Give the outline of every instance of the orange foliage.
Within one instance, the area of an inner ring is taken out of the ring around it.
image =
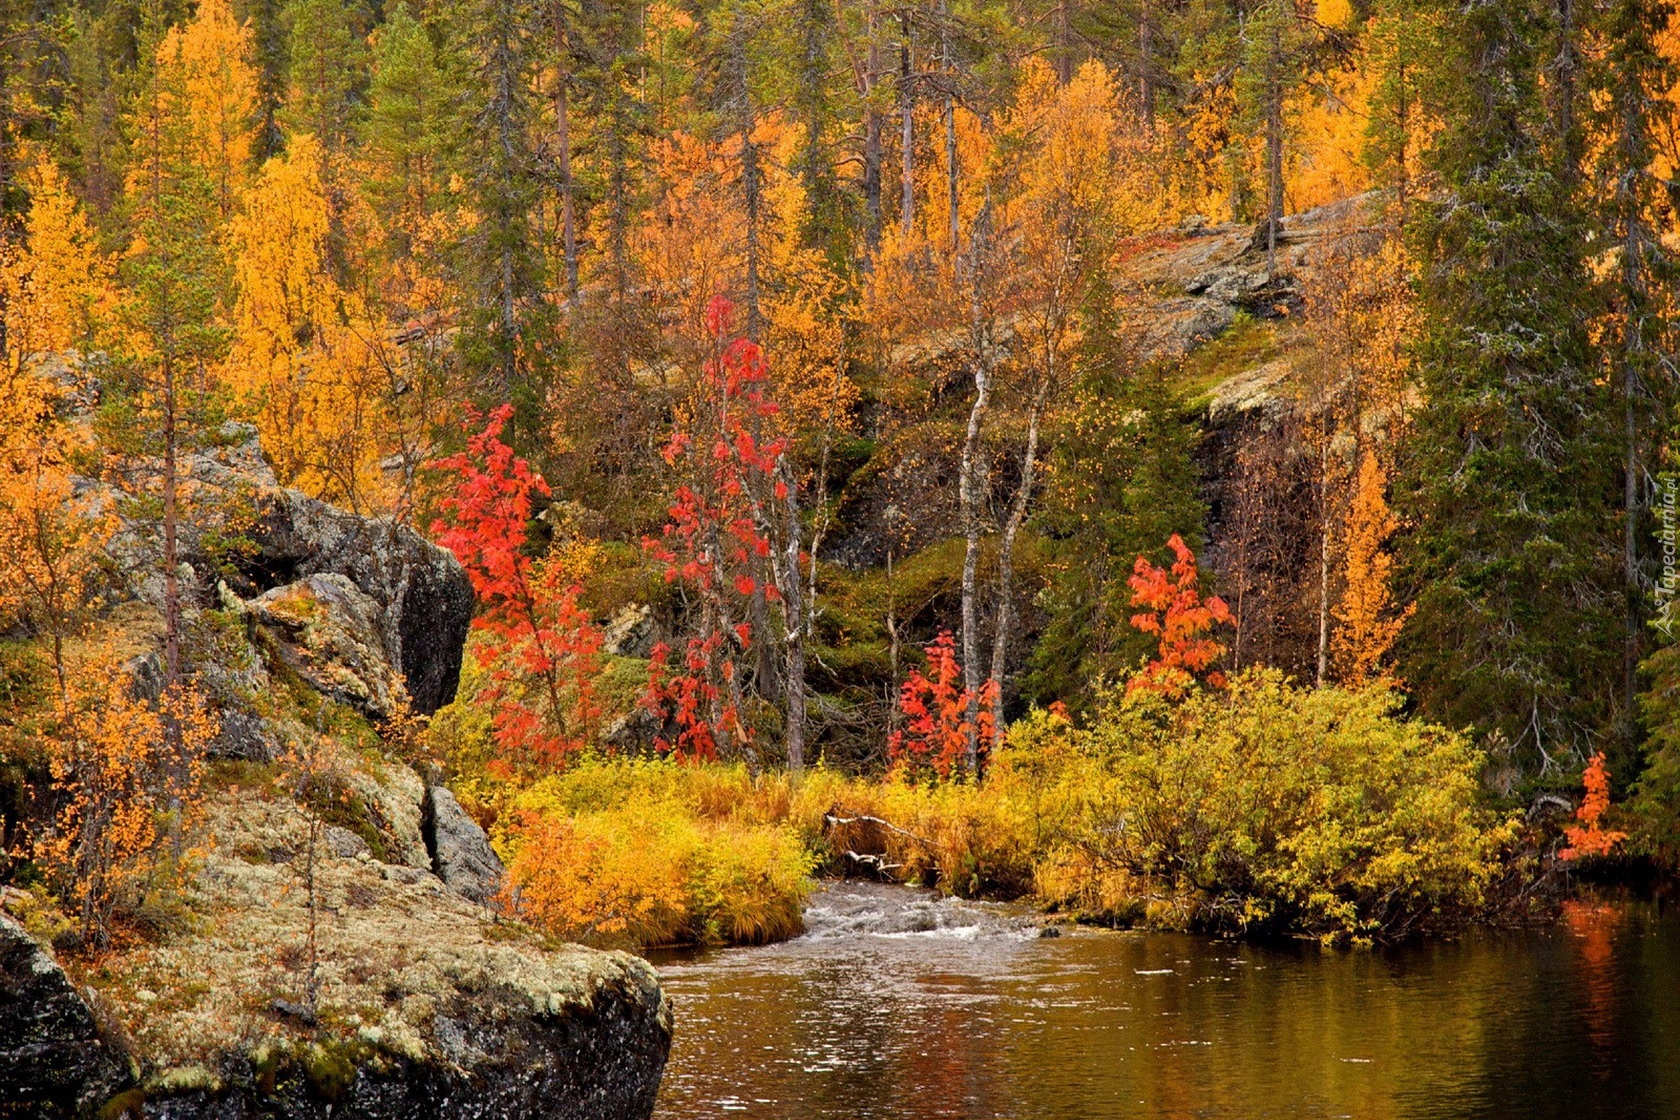
[[[1193,553],[1175,532],[1166,543],[1176,557],[1170,573],[1150,563],[1146,557],[1139,555],[1128,583],[1133,588],[1132,605],[1148,609],[1131,617],[1131,624],[1140,631],[1160,636],[1158,653],[1128,685],[1128,691],[1146,690],[1179,697],[1226,651],[1223,645],[1207,635],[1216,624],[1232,624],[1233,617],[1225,602],[1215,595],[1203,599],[1199,592],[1197,566]],[[1224,687],[1224,675],[1211,671],[1204,676],[1208,686]]]
[[[180,838],[195,810],[204,749],[216,733],[216,724],[203,697],[184,689],[171,690],[155,703],[132,695],[133,681],[108,657],[73,676],[69,708],[56,737],[51,771],[61,803],[50,832],[35,849],[66,906],[78,914],[83,937],[97,946],[109,941],[118,918],[135,912],[179,873]]]
[[[1341,666],[1341,681],[1355,688],[1386,677],[1382,664],[1414,606],[1394,615],[1389,587],[1394,562],[1385,545],[1398,525],[1385,499],[1386,476],[1375,454],[1368,451],[1361,463],[1347,525],[1346,556],[1346,588],[1336,612],[1339,624],[1334,637],[1334,649]]]
[[[510,879],[518,885],[518,912],[548,928],[572,936],[600,936],[639,943],[669,940],[663,933],[679,923],[686,887],[687,868],[647,844],[616,844],[607,836],[580,829],[574,819],[556,814],[528,811],[521,813],[515,831],[520,841],[509,869]]]
[[[1609,776],[1602,751],[1593,755],[1583,775],[1584,796],[1575,814],[1582,826],[1566,826],[1563,831],[1569,844],[1559,852],[1559,858],[1570,862],[1583,856],[1608,856],[1626,835],[1622,832],[1603,829],[1600,822],[1610,805]]]
[[[52,415],[61,393],[57,386],[27,372],[0,372],[0,628],[22,619],[51,638],[61,700],[67,686],[62,645],[77,617],[91,606],[92,584],[102,542],[110,527],[109,517],[95,517],[87,501],[75,496],[70,479],[70,457],[82,447],[77,433]]]

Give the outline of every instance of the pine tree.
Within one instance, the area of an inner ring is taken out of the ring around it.
[[[1403,515],[1414,525],[1405,542],[1407,568],[1419,607],[1404,639],[1403,672],[1428,714],[1452,725],[1476,725],[1550,769],[1558,750],[1579,747],[1601,727],[1613,668],[1610,601],[1602,573],[1615,569],[1604,552],[1611,525],[1607,465],[1613,461],[1583,322],[1594,307],[1576,204],[1544,139],[1546,123],[1538,54],[1546,29],[1540,12],[1524,0],[1493,0],[1455,12],[1452,33],[1462,45],[1462,64],[1453,75],[1446,125],[1430,160],[1447,196],[1420,208],[1420,386],[1425,397],[1400,491]]]
[[[160,461],[163,543],[159,562],[164,584],[166,684],[173,686],[181,680],[178,463],[191,431],[196,406],[209,388],[208,365],[221,356],[226,340],[215,314],[219,296],[227,287],[217,236],[220,191],[205,158],[203,117],[194,113],[188,86],[196,70],[174,32],[164,35],[160,10],[154,5],[147,13],[143,33],[142,78],[127,120],[135,157],[126,188],[131,245],[119,268],[126,298],[119,310],[125,356],[134,378],[143,426]]]
[[[426,28],[411,13],[406,3],[397,2],[374,38],[367,108],[359,120],[360,186],[386,235],[385,260],[398,267],[418,252],[431,218],[445,207],[450,156],[447,140],[451,92]]]
[[[307,132],[316,138],[328,162],[348,148],[353,120],[359,107],[366,84],[365,34],[356,10],[341,0],[294,0],[286,7],[288,79],[282,118],[287,132]]]

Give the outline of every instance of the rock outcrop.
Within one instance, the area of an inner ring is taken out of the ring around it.
[[[626,954],[556,944],[492,909],[504,873],[485,835],[449,793],[394,755],[401,710],[430,713],[454,697],[473,603],[470,583],[456,559],[398,522],[352,514],[277,485],[250,427],[231,425],[181,464],[183,659],[223,730],[213,754],[259,764],[214,767],[200,788],[203,831],[194,835],[193,871],[155,935],[113,947],[86,976],[64,971],[45,943],[4,911],[37,919],[51,907],[20,891],[0,892],[0,1115],[169,1117],[187,1120],[280,1116],[291,1118],[636,1120],[650,1116],[671,1039],[671,1012],[648,962]],[[108,481],[81,480],[78,494],[113,523],[102,629],[139,696],[162,690],[160,533],[155,510]],[[67,407],[88,414],[98,391],[79,385]],[[73,382],[86,367],[61,361],[48,374]]]
[[[356,834],[335,826],[315,832],[282,790],[262,788],[215,794],[209,807],[214,842],[187,899],[196,916],[189,929],[110,958],[101,965],[100,998],[112,1020],[126,1025],[135,1062],[109,1044],[88,1004],[45,947],[0,912],[0,1104],[28,1103],[27,1115],[121,1114],[189,1120],[263,1116],[413,1120],[560,1118],[567,1120],[638,1120],[652,1111],[671,1036],[671,1012],[650,965],[629,954],[547,945],[535,934],[460,896],[427,870],[375,860]],[[487,877],[469,837],[454,842],[452,862]]]
[[[503,867],[482,828],[464,811],[451,791],[442,785],[429,788],[425,805],[424,828],[435,872],[445,885],[464,897],[482,905],[490,905],[502,890],[505,877]]]
[[[311,652],[309,672],[340,676],[333,691],[379,719],[392,709],[391,683],[401,681],[413,712],[428,715],[454,698],[473,605],[472,585],[455,557],[396,519],[351,513],[281,486],[263,457],[254,427],[230,422],[214,441],[184,457],[180,470],[184,517],[179,537],[183,594],[189,605],[216,607],[239,601],[284,630],[310,600],[321,604],[330,634],[317,632],[328,644]],[[96,507],[116,514],[120,527],[109,546],[121,585],[112,591],[161,608],[164,585],[160,569],[161,531],[154,519],[131,516],[120,492],[111,484],[84,480],[77,490]],[[390,668],[389,679],[369,678],[366,672],[374,658]],[[350,654],[350,661],[334,663],[340,651]]]
[[[125,1056],[104,1041],[91,1009],[53,957],[12,917],[0,910],[0,1115],[72,1116],[93,1111],[131,1083],[132,1075]],[[12,1106],[28,1112],[10,1113]]]

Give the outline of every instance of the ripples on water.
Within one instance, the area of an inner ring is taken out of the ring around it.
[[[662,959],[659,968],[677,1011],[677,1034],[660,1101],[658,1120],[740,1117],[810,1120],[1209,1118],[1595,1118],[1680,1120],[1680,923],[1650,907],[1574,908],[1558,929],[1537,933],[1479,933],[1459,941],[1376,951],[1326,951],[1307,943],[1260,946],[1179,935],[1066,929],[1060,938],[1039,938],[1040,919],[1024,909],[951,900],[894,887],[849,883],[832,885],[811,899],[806,936],[778,945]]]

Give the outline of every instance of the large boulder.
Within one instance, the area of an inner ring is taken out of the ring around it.
[[[251,611],[285,664],[325,696],[353,706],[378,720],[394,713],[405,685],[388,659],[381,632],[379,604],[342,573],[317,573],[265,592],[251,603]]]
[[[504,886],[504,869],[482,828],[464,811],[451,791],[446,787],[439,785],[430,788],[427,795],[424,827],[436,874],[450,888],[469,900],[488,906],[494,902]]]
[[[219,607],[228,596],[253,601],[291,585],[305,585],[281,597],[320,597],[325,586],[310,577],[339,576],[360,595],[353,603],[340,586],[330,597],[356,619],[357,644],[378,655],[404,684],[412,710],[427,715],[453,700],[474,602],[470,581],[456,558],[396,518],[367,516],[336,507],[280,485],[262,453],[255,428],[231,422],[181,460],[179,486],[184,514],[179,528],[182,595],[190,606]],[[161,566],[161,531],[154,509],[137,508],[112,483],[81,479],[76,491],[96,511],[116,514],[119,528],[107,546],[121,585],[113,590],[161,608],[164,590]],[[366,710],[386,706],[373,689],[355,701]],[[361,670],[344,665],[350,676],[362,677]],[[378,641],[364,641],[370,631]]]
[[[249,535],[258,547],[258,559],[248,571],[271,587],[321,574],[338,574],[350,580],[374,605],[385,652],[404,680],[413,710],[428,715],[454,699],[473,605],[472,585],[455,557],[393,518],[363,518],[289,490],[269,491]]]
[[[0,1115],[69,1116],[90,1112],[130,1084],[131,1075],[126,1060],[103,1040],[91,1009],[48,950],[38,942],[11,916],[0,910]]]
[[[647,1120],[652,1112],[672,1036],[672,1013],[651,965],[636,956],[553,943],[464,899],[427,870],[375,860],[356,834],[337,826],[317,830],[288,798],[258,787],[212,793],[205,806],[213,838],[183,900],[196,919],[158,941],[129,946],[100,959],[101,1016],[97,1017],[46,949],[0,912],[0,1116],[117,1115],[209,1120],[271,1116],[302,1120]],[[124,1050],[107,1044],[101,1022],[122,1035]]]

